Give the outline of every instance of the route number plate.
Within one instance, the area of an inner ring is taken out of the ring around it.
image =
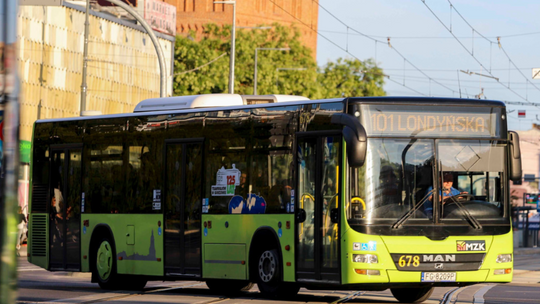
[[[455,282],[456,280],[456,273],[446,272],[422,272],[421,281],[424,282]]]

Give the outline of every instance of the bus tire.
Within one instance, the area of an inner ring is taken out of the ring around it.
[[[249,291],[254,285],[252,282],[240,280],[234,280],[216,279],[206,280],[206,284],[210,290],[214,292],[219,294],[232,295],[240,293]]]
[[[267,249],[261,251],[256,262],[257,270],[257,284],[260,291],[265,297],[282,297],[284,298],[296,295],[299,290],[299,286],[293,283],[287,283],[282,281],[282,262],[276,249]]]
[[[119,277],[116,270],[116,254],[115,250],[114,243],[108,236],[102,238],[100,242],[98,242],[96,247],[94,248],[95,252],[95,266],[93,269],[93,275],[96,279],[100,287],[103,289],[109,290],[118,289],[120,286],[119,281],[120,283]]]
[[[400,302],[405,303],[419,303],[423,302],[429,298],[434,291],[434,287],[428,286],[430,287],[408,288],[391,288],[391,292],[396,299]]]
[[[143,290],[146,285],[148,281],[148,280],[143,277],[139,276],[131,275],[122,275],[120,281],[122,281],[122,289],[131,290]]]

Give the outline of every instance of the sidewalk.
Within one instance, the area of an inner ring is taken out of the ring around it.
[[[18,250],[17,255],[18,256],[23,257],[27,257],[27,244],[22,244],[20,250]]]
[[[526,248],[514,248],[514,255],[536,255],[536,254],[540,255],[540,247],[534,247],[536,248],[530,247]]]

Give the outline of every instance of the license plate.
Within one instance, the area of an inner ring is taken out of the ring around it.
[[[446,272],[422,272],[421,281],[424,282],[455,282],[456,280],[456,273]]]

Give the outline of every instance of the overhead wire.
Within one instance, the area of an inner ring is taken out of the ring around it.
[[[425,73],[425,72],[420,69],[404,56],[400,51],[394,47],[396,46],[391,45],[389,36],[387,38],[387,42],[388,46],[396,52],[405,62],[410,64],[414,68],[423,75],[430,80],[454,93],[458,93],[459,92],[439,82]],[[347,31],[351,30],[362,36],[371,40],[377,43],[386,43],[371,36],[363,33],[351,27],[336,16],[327,9],[320,4],[319,1],[314,1],[319,7],[340,23],[347,28]]]
[[[517,70],[523,77],[526,81],[527,85],[529,83],[533,86],[540,92],[540,88],[539,88],[526,77],[521,70],[517,68],[517,66],[514,62],[510,57],[503,47],[500,41],[500,37],[497,37],[497,42],[492,41],[474,28],[463,16],[452,3],[450,0],[447,0],[451,7],[470,28],[484,39],[489,42],[491,43],[489,44],[497,43],[499,47],[503,52],[509,61]],[[526,96],[525,100],[529,101],[528,100],[527,96]]]
[[[385,39],[389,37],[393,40],[396,39],[412,39],[410,40],[419,39],[454,39],[454,37],[427,36],[387,36],[371,35],[367,35],[374,38],[378,38]],[[489,38],[495,39],[499,37],[502,38],[509,38],[522,36],[535,35],[540,35],[540,32],[531,32],[529,33],[525,33],[506,35],[502,35],[498,36],[488,37]],[[324,32],[329,33],[346,35],[349,33],[340,31],[323,30],[318,29],[320,32]],[[459,36],[458,39],[473,39],[472,37],[468,36]],[[360,36],[362,35],[356,34],[349,34],[354,35]]]
[[[491,68],[488,70],[474,55],[459,39],[442,21],[431,9],[425,2],[425,0],[421,0],[431,12],[448,31],[452,36],[451,38],[456,39],[459,43],[475,60],[482,67],[482,71],[487,71],[492,77],[496,78],[492,73]],[[376,38],[385,38],[378,36],[368,35],[358,31],[342,21],[316,1],[317,5],[344,26],[346,26],[348,35],[351,29],[359,35],[374,41],[376,46],[377,43],[385,43]],[[505,89],[510,91],[520,98],[524,99],[527,103],[522,103],[506,101],[505,103],[512,105],[526,105],[540,107],[540,104],[533,103],[528,100],[528,98],[522,96],[511,88],[497,80],[497,83],[501,85]],[[476,33],[481,37],[486,40],[491,44],[495,43],[474,28],[453,5],[449,0],[448,1],[453,9],[461,17],[472,30],[473,35],[472,39],[474,39],[474,34]],[[397,49],[393,48],[396,53],[412,66],[415,70],[420,72],[429,79],[429,83],[433,81],[447,88],[453,92],[457,92],[438,82],[436,79],[426,75],[423,71],[418,68],[404,57]],[[498,44],[501,48],[516,70],[518,70],[526,79],[526,84],[530,82],[510,58],[499,43]],[[509,35],[503,37],[512,37],[526,35],[531,35],[540,34],[540,32],[530,32],[532,33]],[[354,57],[359,59],[348,51],[348,39],[347,41],[347,48],[345,51]],[[411,88],[402,83],[394,82],[405,87],[410,90]],[[330,41],[328,38],[316,31],[318,35]],[[388,40],[388,44],[391,48],[390,37],[386,37]],[[294,17],[296,17],[281,8],[285,12]],[[398,70],[414,70],[412,69],[395,69]],[[275,2],[271,0],[275,5],[279,7]],[[491,61],[491,49],[490,51],[490,63]],[[337,46],[337,44],[332,41],[331,42]],[[514,70],[509,68],[504,70]],[[387,75],[389,80],[391,75]],[[398,78],[401,76],[391,76]],[[414,76],[409,76],[410,78],[414,78]],[[502,70],[504,69],[493,69],[496,70]],[[467,81],[471,83],[475,81]],[[489,88],[493,90],[497,88]],[[409,37],[412,38],[419,38],[417,37]],[[344,49],[338,46],[339,49]],[[450,71],[455,72],[455,69]],[[497,36],[498,38],[503,36]]]
[[[300,19],[286,10],[278,4],[273,0],[268,0],[272,3],[286,13],[295,19],[300,23],[307,27],[312,31],[314,31],[317,35],[321,37],[333,45],[346,53],[350,55],[354,58],[360,61],[362,61],[360,59],[346,49],[345,49],[318,31],[314,29],[309,25],[304,22]],[[384,77],[385,77],[390,81],[397,84],[402,86],[414,92],[423,96],[427,96],[426,95],[412,88],[398,82],[392,79],[387,75],[383,73],[379,73]]]
[[[540,91],[540,89],[525,76],[510,57],[502,45],[500,41],[500,37],[497,37],[497,42],[492,41],[488,38],[483,35],[474,28],[463,16],[455,7],[450,0],[447,0],[451,7],[462,19],[469,27],[487,41],[493,44],[493,43],[497,43],[499,47],[503,52],[509,61],[518,71],[524,78],[527,82],[534,86],[536,89]]]
[[[487,69],[484,65],[461,41],[448,27],[440,18],[431,8],[426,2],[426,0],[420,0],[431,13],[441,24],[455,39],[466,51],[490,76],[497,79],[497,83],[501,85],[506,88],[517,96],[526,101],[529,102],[527,98],[518,93],[514,90],[500,81],[499,82],[498,77],[494,76],[491,71]],[[477,33],[483,38],[491,42],[493,42],[480,33],[478,32],[465,20],[466,23],[472,28],[473,32]],[[453,4],[448,0],[447,0],[455,11],[463,18],[461,14],[457,10]],[[531,105],[534,105],[532,102]]]

